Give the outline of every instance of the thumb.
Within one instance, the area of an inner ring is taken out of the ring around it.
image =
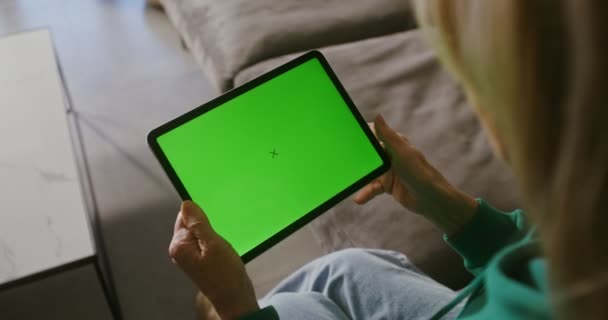
[[[378,115],[374,121],[374,126],[379,140],[383,142],[390,151],[394,151],[398,149],[398,146],[404,144],[406,141],[400,134],[390,127],[385,121],[382,115]]]
[[[192,201],[188,200],[182,202],[181,209],[183,223],[190,232],[199,240],[204,240],[215,235],[215,231],[213,230],[207,217],[200,207]]]

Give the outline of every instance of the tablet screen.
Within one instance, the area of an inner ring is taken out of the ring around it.
[[[363,180],[376,170],[376,177],[385,162],[378,147],[351,101],[344,96],[319,59],[313,57],[253,87],[228,97],[196,116],[158,135],[155,140],[171,168],[190,198],[199,204],[208,217],[213,228],[230,243],[242,257],[323,205],[341,200],[352,192],[357,181],[362,186]],[[350,187],[349,194],[343,194]],[[341,199],[335,197],[342,193]]]

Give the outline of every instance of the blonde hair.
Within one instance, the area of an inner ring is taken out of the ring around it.
[[[417,0],[416,5],[418,19],[442,61],[462,83],[496,136],[505,148],[508,159],[516,175],[525,206],[532,220],[538,227],[550,278],[552,303],[556,317],[566,319],[608,319],[608,187],[608,1],[597,0]]]

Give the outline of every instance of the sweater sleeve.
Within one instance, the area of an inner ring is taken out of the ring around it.
[[[525,218],[522,210],[517,210],[511,213],[504,213],[494,208],[481,199],[477,199],[479,205],[476,214],[470,222],[460,231],[456,234],[450,237],[444,236],[448,244],[463,257],[465,266],[472,274],[477,275],[484,270],[489,261],[495,254],[506,246],[515,242],[525,237],[526,231]]]
[[[241,320],[278,320],[280,319],[276,311],[273,306],[268,306],[258,311],[240,318],[238,319]]]

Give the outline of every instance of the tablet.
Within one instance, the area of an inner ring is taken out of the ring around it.
[[[148,135],[148,143],[182,199],[196,201],[207,215],[213,228],[231,244],[246,263],[300,228],[389,169],[388,158],[321,53],[313,50],[151,131]]]

